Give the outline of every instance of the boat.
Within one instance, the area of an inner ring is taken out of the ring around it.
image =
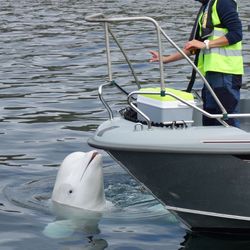
[[[107,17],[102,14],[94,14],[86,17],[85,21],[102,24],[104,28],[109,79],[98,88],[99,98],[109,113],[109,118],[99,126],[93,135],[88,141],[89,145],[95,148],[104,150],[130,174],[148,190],[175,216],[191,231],[232,232],[250,231],[250,137],[248,119],[250,115],[247,111],[250,101],[246,98],[241,98],[241,112],[236,114],[228,114],[204,77],[189,57],[185,55],[182,51],[153,18],[147,17]],[[221,110],[221,114],[211,114],[202,109],[202,101],[198,91],[192,88],[192,91],[168,88],[165,87],[163,61],[159,61],[160,82],[158,86],[143,89],[140,85],[131,63],[123,48],[110,27],[119,23],[129,23],[138,21],[142,22],[150,22],[156,31],[160,59],[162,54],[162,36],[180,53],[198,74],[211,93]],[[112,74],[112,65],[110,45],[110,36],[116,42],[128,64],[134,77],[137,89],[129,93],[116,83]],[[115,86],[125,94],[127,99],[127,104],[120,110],[119,115],[115,116],[113,111],[104,97],[104,93],[110,86]],[[219,121],[222,126],[202,126],[201,119],[202,115]],[[229,126],[227,122],[229,118],[241,119],[241,128]]]

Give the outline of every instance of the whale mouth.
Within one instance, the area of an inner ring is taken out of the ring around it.
[[[98,152],[96,151],[94,151],[87,166],[91,165],[90,164],[98,154]]]
[[[98,154],[98,152],[97,151],[93,151],[93,152],[89,161],[86,167],[83,172],[83,173],[81,177],[81,181],[83,177],[90,165],[90,164]]]

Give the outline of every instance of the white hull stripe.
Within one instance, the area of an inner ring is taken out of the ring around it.
[[[250,221],[250,217],[240,216],[236,215],[224,214],[212,212],[203,211],[190,209],[176,207],[170,206],[165,206],[166,209],[171,210],[178,212],[181,212],[194,214],[208,216],[223,218],[227,219],[242,220],[246,221]]]
[[[231,144],[235,143],[237,144],[238,143],[250,143],[250,140],[205,140],[207,141],[202,141],[202,143],[208,143],[206,144],[211,143],[233,143]]]

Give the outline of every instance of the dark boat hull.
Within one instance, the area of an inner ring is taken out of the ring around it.
[[[193,230],[222,231],[234,231],[240,229],[250,229],[250,167],[249,163],[237,156],[221,154],[191,154],[138,152],[118,150],[108,150],[109,154],[123,166],[156,197],[165,205],[168,210],[174,214],[190,228]]]

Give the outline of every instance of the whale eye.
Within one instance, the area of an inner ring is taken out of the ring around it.
[[[72,194],[73,192],[73,190],[69,190],[69,194]]]

